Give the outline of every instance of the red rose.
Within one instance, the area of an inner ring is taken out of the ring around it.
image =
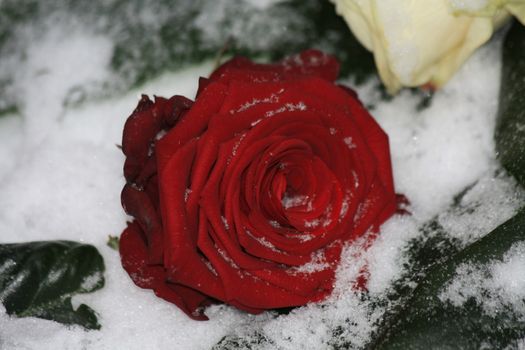
[[[127,183],[122,192],[122,202],[126,212],[135,218],[121,235],[120,250],[123,266],[138,286],[153,289],[158,296],[174,303],[194,319],[206,319],[202,307],[214,302],[221,301],[253,313],[269,309],[296,306],[323,299],[332,291],[335,273],[343,245],[378,227],[396,211],[396,204],[387,136],[361,104],[353,90],[334,84],[340,66],[335,59],[318,51],[310,50],[275,64],[256,64],[244,58],[234,58],[215,71],[209,79],[201,79],[199,91],[195,102],[178,95],[168,99],[143,97],[125,124],[122,147],[126,158],[124,172]]]

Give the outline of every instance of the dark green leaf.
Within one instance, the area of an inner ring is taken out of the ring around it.
[[[499,108],[497,116],[497,123],[495,136],[497,151],[501,162],[508,172],[514,176],[522,186],[525,186],[525,27],[519,23],[515,22],[509,31],[505,40],[503,50],[503,66],[499,99]]]
[[[171,11],[171,15],[160,18],[157,26],[153,28],[135,19],[130,19],[124,24],[128,29],[118,37],[112,63],[116,71],[131,78],[135,83],[139,83],[168,69],[173,70],[207,59],[213,59],[227,42],[231,43],[229,53],[233,55],[245,55],[252,58],[265,57],[274,60],[313,47],[318,48],[337,55],[342,64],[342,75],[350,75],[361,81],[376,71],[372,55],[359,44],[342,18],[337,15],[332,4],[324,0],[286,0],[264,9],[250,6],[245,2],[236,0],[225,2],[220,6],[223,13],[216,22],[211,13],[209,23],[196,23],[195,19],[199,13],[217,11],[213,0],[202,0],[192,2],[179,1],[180,6],[174,5],[174,2],[160,3],[160,8],[182,7],[183,11]],[[117,2],[114,11],[119,12],[130,6],[129,2]],[[215,33],[212,41],[202,29],[210,25],[210,30]]]
[[[6,244],[0,245],[0,300],[4,305],[8,314],[24,317],[32,316],[52,320],[66,324],[77,324],[89,329],[100,329],[94,310],[83,304],[74,311],[70,298],[76,294],[93,292],[103,287],[105,266],[102,257],[94,246],[68,241],[44,241],[15,244]]]
[[[326,0],[284,0],[262,9],[243,0],[204,0],[162,0],[154,1],[132,0],[95,1],[55,0],[40,1],[30,0],[7,0],[0,3],[0,58],[8,57],[22,60],[31,42],[21,40],[17,36],[17,32],[46,33],[49,16],[67,16],[68,20],[90,28],[93,32],[105,35],[114,43],[111,66],[119,80],[112,77],[112,81],[95,88],[103,91],[86,91],[91,94],[103,96],[128,89],[169,70],[176,70],[216,57],[226,43],[230,43],[227,55],[245,55],[251,58],[262,58],[274,60],[313,47],[336,55],[342,64],[342,77],[351,76],[359,83],[376,72],[373,56],[357,41],[342,18],[335,13],[333,4]],[[14,72],[6,69],[0,72],[0,109],[4,106],[20,105],[22,102],[11,87],[15,78]],[[83,87],[78,87],[78,92],[84,93]],[[70,105],[70,95],[64,103]],[[33,40],[38,40],[38,33]]]
[[[229,335],[224,337],[216,344],[212,348],[212,350],[226,350],[243,349],[247,350],[259,348],[264,345],[266,347],[273,345],[272,342],[265,337],[260,332],[255,331],[247,336],[241,336]]]
[[[469,263],[474,265],[486,263],[494,259],[501,259],[514,242],[525,240],[525,207],[515,216],[484,237],[447,260],[432,267],[412,294],[402,311],[395,316],[389,327],[385,327],[370,348],[375,349],[418,349],[431,348],[437,344],[444,348],[478,349],[484,344],[492,348],[502,348],[525,336],[525,324],[515,317],[511,310],[504,310],[495,317],[487,316],[474,300],[469,300],[462,308],[457,308],[445,303],[441,302],[438,296],[441,290],[454,278],[456,270],[461,264]]]
[[[0,107],[0,117],[16,114],[20,113],[19,112],[19,110],[17,106],[16,105],[12,105],[4,108]]]

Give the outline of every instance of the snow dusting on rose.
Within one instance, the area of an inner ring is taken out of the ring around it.
[[[332,0],[335,4],[336,10],[346,21],[354,34],[363,45],[374,54],[375,61],[381,78],[390,93],[394,93],[404,86],[427,86],[433,88],[438,88],[445,84],[475,50],[489,40],[493,32],[513,15],[525,24],[525,0],[426,0],[422,1],[402,0]]]
[[[177,305],[193,319],[206,319],[202,307],[221,301],[254,314],[269,309],[298,306],[322,300],[331,293],[343,245],[374,231],[397,210],[393,183],[388,138],[350,89],[334,83],[340,70],[336,58],[311,49],[273,64],[256,64],[245,58],[237,57],[222,65],[207,79],[201,78],[195,102],[179,95],[168,99],[143,97],[125,124],[122,147],[126,158],[124,173],[127,183],[122,192],[122,203],[127,213],[135,218],[121,235],[120,250],[123,266],[138,286],[154,290],[157,295]]]

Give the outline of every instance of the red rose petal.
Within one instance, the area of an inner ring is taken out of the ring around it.
[[[223,249],[212,242],[207,233],[207,228],[201,228],[205,231],[200,236],[199,246],[218,273],[224,285],[226,294],[224,300],[227,302],[236,301],[251,308],[259,308],[266,309],[297,305],[302,305],[309,301],[306,297],[291,292],[264,282],[257,278],[242,270],[237,266],[233,264],[231,259]],[[205,221],[205,216],[201,216],[202,221]]]
[[[123,267],[137,286],[147,289],[152,289],[156,295],[176,305],[192,318],[196,320],[205,320],[209,319],[200,311],[200,307],[208,305],[211,301],[209,297],[193,290],[172,287],[166,283],[166,275],[163,267],[159,265],[155,265],[151,266],[147,264],[147,247],[141,235],[140,228],[135,224],[131,222],[121,235],[119,243],[119,250]]]
[[[196,141],[192,140],[184,145],[170,160],[166,165],[165,170],[160,176],[161,201],[162,215],[164,226],[164,262],[168,280],[182,284],[218,299],[224,299],[223,285],[205,263],[197,250],[197,237],[189,229],[186,218],[184,196],[188,184],[189,174],[196,148]]]
[[[156,149],[158,173],[161,173],[172,155],[183,145],[193,138],[199,137],[206,128],[210,117],[220,109],[223,100],[225,96],[226,89],[224,85],[215,83],[209,85],[192,107],[179,121],[176,128],[171,129],[164,137],[157,142]]]
[[[246,81],[250,82],[271,81],[276,81],[284,79],[292,79],[296,77],[315,76],[325,79],[329,81],[333,81],[337,78],[339,71],[339,63],[334,57],[317,50],[307,50],[299,54],[288,57],[275,64],[256,64],[243,57],[236,57],[225,63],[210,75],[210,80],[226,83],[233,81]]]
[[[163,247],[162,226],[156,210],[153,205],[147,193],[139,190],[128,185],[123,188],[121,195],[121,201],[126,213],[135,217],[143,232],[145,232],[147,238],[148,256],[148,261],[151,263],[158,264],[162,263],[163,253]]]

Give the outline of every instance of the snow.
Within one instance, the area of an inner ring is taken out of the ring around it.
[[[513,181],[509,181],[508,177],[503,174],[498,174],[494,175],[492,170],[480,178],[469,191],[465,194],[456,208],[439,214],[438,221],[451,236],[459,239],[464,245],[476,241],[485,232],[489,232],[496,228],[499,220],[505,221],[511,218],[514,208],[518,207],[522,204],[525,193],[523,190],[516,187]]]
[[[521,320],[525,321],[525,274],[522,272],[525,265],[525,241],[521,241],[512,245],[501,261],[497,260],[493,260],[486,264],[479,266],[474,266],[471,264],[464,264],[458,267],[455,278],[440,294],[440,300],[443,302],[448,302],[457,307],[463,305],[468,299],[473,298],[478,303],[482,305],[486,313],[490,315],[496,315],[507,307],[513,310],[515,314],[519,315]]]
[[[411,201],[410,216],[397,215],[384,224],[376,241],[365,252],[366,240],[360,240],[345,248],[338,271],[334,293],[326,302],[298,308],[286,315],[268,311],[255,317],[222,304],[206,309],[210,321],[194,322],[174,306],[135,286],[121,266],[118,253],[106,246],[108,235],[119,235],[128,220],[120,205],[120,192],[124,183],[122,168],[124,157],[116,145],[120,144],[123,124],[143,93],[168,97],[174,93],[194,97],[199,76],[207,76],[214,65],[209,62],[177,72],[167,73],[127,92],[68,104],[73,90],[92,89],[113,78],[110,67],[112,39],[85,28],[67,32],[50,31],[29,46],[29,57],[18,66],[14,88],[23,101],[20,113],[0,118],[0,227],[1,243],[59,239],[75,240],[95,245],[104,257],[106,286],[97,292],[77,296],[73,300],[74,306],[84,302],[98,312],[101,331],[89,331],[39,319],[10,317],[0,305],[0,349],[209,349],[224,337],[244,336],[260,349],[318,349],[343,344],[355,349],[366,344],[384,310],[373,303],[383,297],[403,272],[408,261],[406,250],[409,241],[421,234],[419,227],[435,217],[451,236],[464,245],[487,233],[514,213],[525,201],[525,196],[505,174],[499,172],[495,159],[493,135],[499,81],[501,37],[497,37],[467,62],[451,82],[433,97],[430,107],[417,112],[421,97],[406,90],[390,101],[384,101],[375,88],[378,82],[374,79],[356,89],[389,136],[397,192],[405,194]],[[488,312],[498,303],[519,304],[525,289],[523,273],[525,246],[521,243],[513,246],[501,262],[495,261],[483,267],[464,266],[458,276],[442,297],[460,306],[465,296],[479,297]],[[352,286],[365,265],[369,271],[368,298]],[[448,210],[456,194],[468,187],[457,208]],[[489,291],[493,298],[483,299],[481,291]],[[488,271],[491,277],[487,281],[479,276]],[[284,205],[297,205],[289,198]],[[464,284],[472,286],[465,295]]]
[[[353,149],[357,147],[353,142],[353,141],[352,137],[348,136],[350,137],[345,137],[343,140],[345,144],[346,144],[349,149]]]
[[[227,43],[233,40],[238,44],[255,49],[265,49],[278,42],[285,42],[290,39],[290,35],[295,35],[294,31],[283,31],[283,28],[291,27],[303,28],[304,24],[299,14],[293,11],[275,11],[272,5],[277,4],[283,0],[217,0],[215,1],[201,1],[200,10],[194,21],[195,26],[202,30],[204,40],[208,42],[221,43]]]
[[[321,271],[326,269],[330,267],[330,264],[326,262],[326,258],[323,250],[319,252],[312,253],[311,260],[307,263],[302,265],[295,268],[291,269],[290,274],[305,273],[311,273]]]
[[[258,9],[266,9],[275,4],[276,4],[283,1],[281,0],[244,0],[245,2],[250,4]]]
[[[281,201],[284,209],[289,209],[294,207],[306,205],[311,206],[311,201],[308,196],[303,195],[299,195],[289,196],[286,192]]]
[[[421,98],[407,90],[388,103],[381,103],[380,96],[372,97],[366,104],[375,104],[372,113],[388,133],[393,160],[396,191],[404,194],[410,199],[415,215],[422,219],[430,217],[444,210],[450,202],[451,197],[476,181],[494,165],[494,148],[493,135],[498,99],[500,68],[500,41],[494,40],[490,45],[481,49],[476,56],[469,60],[448,84],[433,97],[431,104],[428,108],[416,113],[416,108]],[[371,83],[360,95],[366,99],[374,87]]]

